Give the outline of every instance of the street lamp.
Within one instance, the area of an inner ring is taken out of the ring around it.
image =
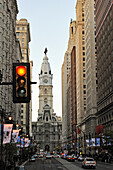
[[[9,120],[11,121],[12,120],[12,116],[9,116]]]
[[[18,121],[17,122],[16,127],[18,130],[19,126]]]

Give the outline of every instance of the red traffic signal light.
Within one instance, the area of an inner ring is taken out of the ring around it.
[[[16,103],[27,103],[29,102],[31,97],[29,96],[31,96],[30,91],[30,64],[28,63],[13,63],[13,102]]]
[[[26,70],[25,66],[18,66],[16,69],[16,73],[20,76],[24,76],[26,74]]]

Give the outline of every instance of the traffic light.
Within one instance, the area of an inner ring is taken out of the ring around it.
[[[13,103],[27,103],[29,102],[31,98],[30,87],[30,63],[13,63]]]

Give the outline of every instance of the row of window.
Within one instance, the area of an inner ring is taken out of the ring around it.
[[[22,37],[26,34],[22,32],[23,33],[17,32],[16,31],[16,36],[20,36],[21,33]]]
[[[20,30],[20,27],[17,27],[17,30]],[[22,26],[22,30],[25,30],[24,26],[23,28]]]
[[[113,117],[113,113],[108,115],[107,115],[103,117],[98,120],[98,124],[104,123],[105,122],[109,120],[107,119],[111,119]]]

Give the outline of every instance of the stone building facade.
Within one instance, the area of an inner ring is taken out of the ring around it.
[[[95,1],[93,0],[85,0],[84,10],[85,12],[85,17],[84,15],[85,21],[85,40],[86,60],[86,96],[86,116],[85,120],[86,124],[85,134],[84,134],[86,139],[94,138],[95,137],[96,127],[96,122],[97,104],[97,63],[96,46],[96,34],[95,36],[96,31],[95,14]],[[87,153],[89,152],[87,148]]]
[[[5,82],[12,82],[12,66],[14,62],[21,62],[22,57],[19,43],[16,38],[15,28],[16,26],[16,19],[18,12],[17,1],[15,0],[0,0],[0,71],[2,75],[2,81]],[[12,116],[13,120],[20,120],[20,104],[15,104],[13,103],[12,94],[12,85],[1,85],[0,88],[0,110],[2,110],[4,114],[4,116],[9,116],[9,114]]]
[[[53,99],[52,88],[53,90],[52,80],[53,76],[51,72],[50,64],[49,64],[46,52],[45,51],[45,56],[44,56],[42,64],[41,69],[39,76],[39,106],[37,122],[33,122],[32,125],[32,130],[33,140],[37,143],[38,147],[39,148],[44,150],[42,151],[54,151],[57,147],[58,145],[61,146],[62,138],[62,124],[61,117],[58,117],[55,112],[54,114],[53,105]]]
[[[111,140],[113,140],[113,94],[113,73],[112,75],[113,69],[113,14],[113,0],[104,1],[100,1],[96,0],[95,2],[96,12],[95,11],[96,19],[96,31],[97,51],[97,58],[98,64],[97,62],[97,66],[98,90],[98,95],[97,106],[98,110],[97,115],[97,134],[102,133],[107,136],[110,136]],[[101,129],[102,125],[104,127]],[[110,148],[109,148],[110,150],[112,149]],[[112,145],[113,147],[113,142]],[[113,153],[113,148],[112,151]]]
[[[30,57],[30,53],[29,44],[31,40],[30,31],[30,25],[27,20],[28,19],[22,18],[24,19],[16,20],[16,36],[20,44],[22,56],[22,62],[29,63],[29,61],[30,63],[30,75],[31,73],[30,77],[32,77],[32,69],[33,63],[32,61],[30,62]],[[32,101],[31,99],[29,103],[21,103],[21,125],[23,129],[24,133],[31,136],[31,129],[32,113]]]

